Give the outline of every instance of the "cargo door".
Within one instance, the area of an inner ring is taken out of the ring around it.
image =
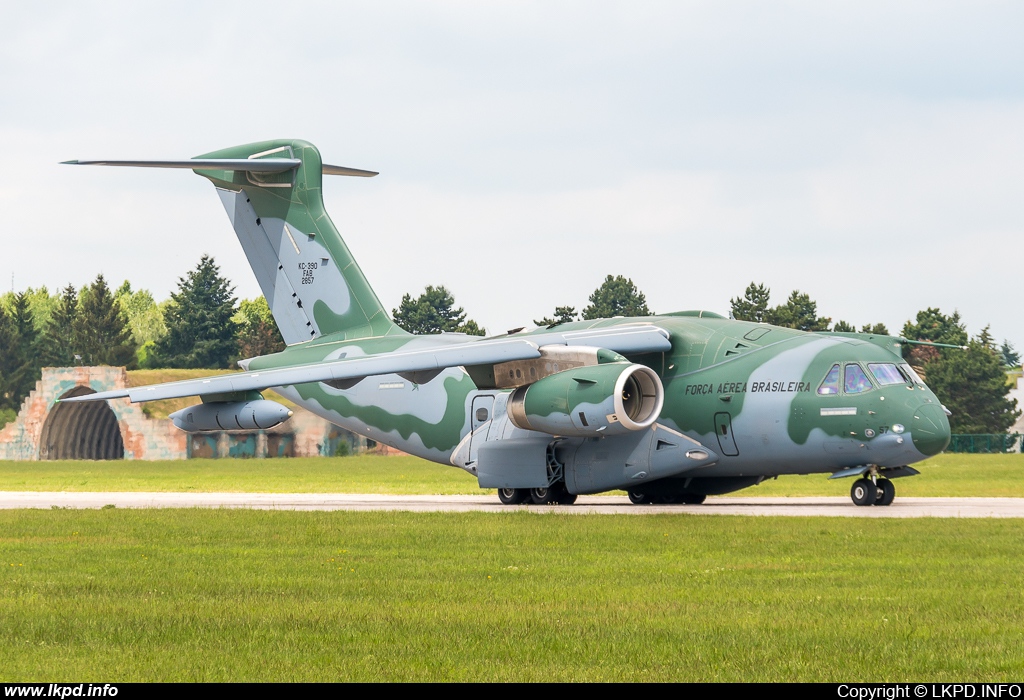
[[[731,421],[731,415],[727,412],[720,412],[715,414],[715,424],[718,441],[723,454],[727,456],[736,456],[739,454],[732,428]]]
[[[478,456],[479,447],[487,441],[489,431],[492,424],[492,416],[494,401],[494,395],[479,395],[473,398],[471,410],[471,430],[469,458],[468,464],[475,464]]]

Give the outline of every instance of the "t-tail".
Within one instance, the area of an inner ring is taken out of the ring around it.
[[[323,206],[322,177],[326,174],[372,177],[378,173],[323,164],[318,149],[308,142],[297,140],[275,140],[232,147],[182,161],[68,161],[75,164],[136,166],[191,169],[213,183],[286,343],[291,345],[334,333],[345,339],[361,338],[406,333],[391,321]]]

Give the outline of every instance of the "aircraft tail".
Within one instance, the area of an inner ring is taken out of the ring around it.
[[[378,173],[323,164],[318,149],[308,142],[297,140],[275,140],[232,147],[182,161],[70,161],[79,164],[187,168],[212,181],[286,343],[290,345],[330,334],[341,334],[347,339],[406,333],[391,321],[325,210],[322,195],[322,176],[328,174],[369,177]]]

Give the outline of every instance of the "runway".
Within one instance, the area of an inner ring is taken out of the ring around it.
[[[525,511],[537,513],[646,515],[669,514],[772,516],[816,516],[894,518],[936,517],[947,518],[1024,518],[1024,498],[898,498],[890,507],[856,507],[847,497],[711,497],[703,505],[632,505],[625,496],[582,496],[573,506],[502,506],[493,494],[446,496],[419,495],[233,493],[119,492],[34,492],[0,491],[0,509],[100,508],[111,505],[120,508],[235,508],[332,511],[339,510],[362,511],[465,512],[503,512]]]

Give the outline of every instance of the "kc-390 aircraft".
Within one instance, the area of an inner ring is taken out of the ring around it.
[[[860,506],[891,505],[895,492],[891,479],[919,473],[908,465],[943,451],[951,436],[946,410],[901,355],[902,338],[851,333],[821,334],[729,319],[708,311],[684,311],[647,317],[579,321],[479,338],[459,334],[411,335],[393,323],[323,207],[322,175],[374,176],[372,172],[323,164],[318,150],[307,141],[276,140],[235,147],[180,161],[68,161],[73,164],[191,169],[213,183],[287,345],[285,351],[240,362],[245,372],[72,397],[68,402],[129,398],[133,402],[197,396],[202,402],[171,415],[176,425],[186,431],[266,429],[287,420],[289,409],[261,397],[268,387],[337,425],[403,451],[470,472],[483,488],[497,488],[501,503],[573,503],[578,495],[625,489],[633,503],[701,503],[709,495],[728,493],[780,475],[818,473],[854,477],[851,499]]]

